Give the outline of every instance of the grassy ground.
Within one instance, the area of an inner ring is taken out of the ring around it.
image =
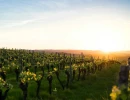
[[[46,78],[43,78],[40,90],[40,100],[110,100],[110,96],[108,95],[112,92],[111,91],[113,85],[117,85],[118,75],[119,69],[119,65],[115,64],[108,68],[104,69],[101,71],[86,77],[86,80],[81,80],[79,81],[75,80],[69,85],[69,89],[62,90],[62,89],[54,74],[53,81],[53,89],[56,88],[57,88],[57,92],[53,92],[51,96],[48,92],[48,80],[47,82]],[[13,89],[8,92],[8,96],[6,100],[23,100],[22,92],[20,88],[19,89],[18,84],[15,80],[15,73],[12,73],[7,75],[7,79],[9,83],[13,84]],[[37,86],[35,82],[31,82],[30,84],[29,82],[28,93],[28,100],[38,100],[36,97],[36,88]],[[63,83],[65,84],[65,74],[61,73],[60,77]]]

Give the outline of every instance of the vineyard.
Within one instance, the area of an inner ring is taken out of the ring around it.
[[[55,53],[40,52],[36,52],[32,50],[27,50],[5,49],[0,49],[0,100],[108,100],[110,99],[109,95],[111,91],[112,85],[116,84],[116,81],[118,72],[120,64],[116,59],[105,59],[95,58],[92,56],[85,56],[82,52],[81,54]],[[102,90],[102,88],[107,90],[106,91]],[[106,76],[109,75],[110,77]]]

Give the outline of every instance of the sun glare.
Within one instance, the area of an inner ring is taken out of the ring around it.
[[[118,50],[114,50],[106,49],[102,49],[101,51],[105,53],[108,53],[113,52]]]
[[[112,25],[107,26],[105,23],[95,22],[96,23],[91,23],[94,25],[89,25],[87,31],[87,33],[90,33],[89,38],[90,36],[89,40],[86,40],[84,36],[83,38],[84,38],[84,45],[86,48],[87,50],[87,47],[91,48],[93,50],[99,50],[105,52],[105,53],[118,51],[122,49],[121,44],[122,46],[122,38],[119,34],[117,30],[114,30],[112,27],[114,26]],[[85,44],[87,41],[90,41],[89,44],[91,47],[89,47],[89,46]]]
[[[117,35],[113,35],[116,33],[112,32],[111,33],[103,34],[104,33],[101,34],[102,36],[101,40],[99,42],[99,49],[104,52],[106,53],[118,51],[122,48],[120,46],[121,42],[120,44],[120,38],[117,37]]]

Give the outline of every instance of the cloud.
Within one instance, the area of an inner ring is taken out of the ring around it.
[[[45,12],[46,13],[40,12],[32,13],[32,18],[28,19],[30,18],[22,19],[23,17],[20,18],[16,20],[15,19],[11,20],[12,19],[6,20],[0,20],[0,28],[10,28],[14,27],[21,26],[29,24],[38,23],[43,23],[44,21],[44,25],[46,23],[50,23],[62,20],[67,20],[65,19],[71,18],[75,16],[76,18],[77,14],[78,16],[80,11],[80,13],[83,11],[77,10],[78,11],[70,10],[69,12],[67,11],[59,11]]]
[[[13,22],[7,21],[6,24],[2,25],[1,26],[0,28],[9,28],[17,26],[21,26],[27,24],[37,21],[39,19],[30,19],[32,20],[27,20],[19,21],[15,21]]]

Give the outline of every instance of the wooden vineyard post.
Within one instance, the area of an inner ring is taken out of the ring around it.
[[[129,71],[129,66],[122,66],[120,67],[119,78],[118,84],[119,86],[120,91],[121,89],[122,94],[126,96],[127,99],[125,100],[128,100],[128,85]],[[121,100],[122,100],[122,99],[121,98]]]
[[[43,77],[44,75],[44,66],[41,66],[42,74]]]
[[[37,88],[36,95],[39,99],[39,96],[40,88],[43,77],[42,74],[40,80],[37,80],[36,82],[37,84]]]
[[[71,83],[73,79],[72,78],[72,62],[71,53],[70,55],[70,70],[69,68],[70,76],[70,81]]]
[[[20,81],[20,85],[19,85],[21,89],[23,92],[24,100],[27,100],[27,94],[28,90],[27,92],[28,87],[28,83],[25,83],[25,84],[21,82]]]
[[[37,65],[35,65],[34,68],[34,72],[36,75],[37,69]]]
[[[61,81],[59,77],[59,72],[57,71],[55,71],[56,76],[59,82],[62,87],[63,91],[64,90],[64,86]]]
[[[68,71],[66,69],[65,74],[67,75],[67,79],[66,88],[68,88],[70,79],[70,75]]]
[[[79,66],[78,71],[78,81],[79,81],[81,74],[81,68]]]
[[[82,79],[85,80],[86,72],[86,68],[81,69],[83,70],[83,75]]]
[[[119,87],[122,85],[126,85],[124,86],[128,87],[128,83],[129,71],[129,67],[127,66],[122,66],[120,67],[119,78]]]
[[[18,81],[20,72],[19,68],[15,68],[16,78],[17,83]]]
[[[76,71],[77,70],[73,69],[73,80],[75,80],[75,77]]]
[[[50,72],[50,68],[49,63],[47,64],[46,65],[48,72],[49,73]]]
[[[49,83],[49,92],[51,96],[52,93],[52,79],[53,81],[52,75],[49,75],[47,78],[47,79]]]

